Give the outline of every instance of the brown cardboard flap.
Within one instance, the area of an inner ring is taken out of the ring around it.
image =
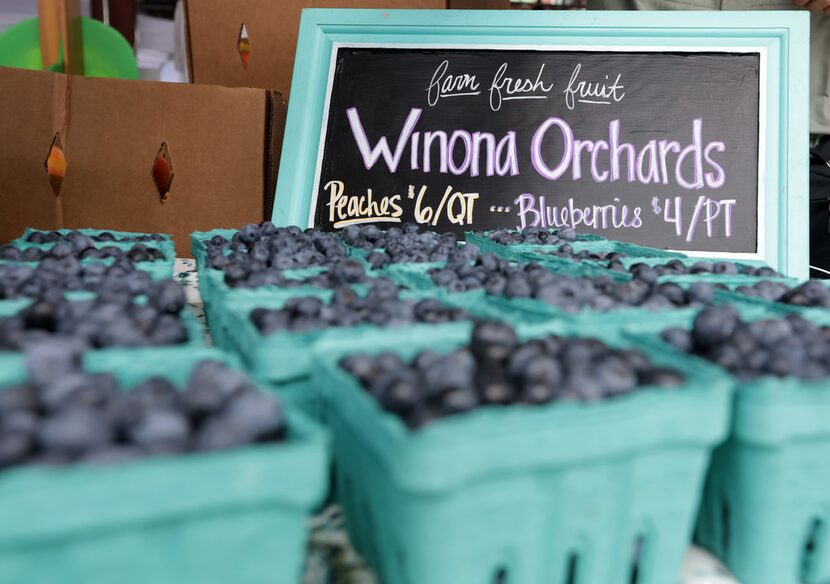
[[[38,72],[19,70],[13,77],[14,81],[4,76],[0,77],[0,145],[0,242],[19,236],[23,226],[29,225],[41,228],[54,228],[59,224],[60,205],[50,186],[45,163],[56,132],[64,130],[65,119],[61,106],[65,86],[63,76],[42,74]],[[65,133],[62,138],[65,147],[66,138]]]
[[[275,162],[265,145],[276,116],[268,112],[270,98],[264,90],[86,78],[0,68],[0,104],[5,112],[0,123],[0,139],[6,147],[0,151],[0,190],[12,215],[2,214],[0,236],[4,241],[17,236],[25,226],[82,228],[90,227],[173,233],[180,253],[187,253],[191,231],[260,221],[264,216],[267,195],[274,191],[268,180]],[[51,192],[44,164],[55,131],[62,128],[67,170],[58,198]],[[174,176],[166,199],[162,202],[153,175],[153,166],[161,145],[165,143]]]
[[[276,2],[272,0],[186,0],[190,80],[195,83],[210,83],[234,87],[257,87],[277,90],[285,96],[289,95],[301,13],[304,8],[338,8],[441,9],[446,7],[446,0],[280,0]],[[250,46],[249,62],[245,66],[238,50],[238,41],[242,24],[246,25]]]

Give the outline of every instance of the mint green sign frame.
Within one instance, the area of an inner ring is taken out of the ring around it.
[[[338,45],[459,47],[506,48],[513,46],[585,47],[594,50],[617,47],[659,49],[681,52],[683,47],[710,48],[714,51],[758,49],[762,56],[760,133],[759,138],[759,200],[758,249],[756,254],[731,254],[732,259],[759,260],[787,275],[799,278],[808,278],[809,251],[808,184],[809,15],[804,11],[687,12],[583,12],[364,10],[307,9],[302,16],[286,127],[272,219],[276,225],[312,226],[316,176],[333,53]]]

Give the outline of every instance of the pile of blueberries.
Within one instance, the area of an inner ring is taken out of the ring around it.
[[[264,279],[276,281],[283,276],[281,271],[288,270],[330,266],[347,259],[347,250],[337,235],[314,229],[301,230],[296,226],[277,228],[269,220],[259,224],[249,224],[233,234],[230,240],[220,235],[215,235],[204,243],[207,266],[224,271],[226,283],[231,286],[247,286],[249,278],[255,277],[253,285],[262,285],[255,280]],[[271,274],[267,276],[254,276],[261,273]]]
[[[628,272],[637,277],[651,281],[656,281],[658,277],[667,276],[694,275],[712,274],[727,276],[741,275],[759,277],[780,277],[781,275],[771,268],[764,266],[755,266],[726,261],[709,262],[699,261],[690,265],[678,259],[669,260],[664,263],[651,266],[643,262],[634,263],[628,268],[617,258],[606,258],[610,260],[606,267],[617,272]]]
[[[65,233],[58,231],[35,231],[30,233],[25,239],[29,243],[43,244],[63,242],[67,242],[71,244],[77,240],[82,241],[89,237],[96,242],[160,242],[166,240],[165,236],[158,234],[152,234],[116,235],[108,231],[103,231],[93,235],[89,235],[77,230],[73,230]]]
[[[151,262],[165,259],[163,252],[156,248],[140,243],[133,244],[128,250],[112,245],[97,247],[91,238],[82,234],[82,239],[77,239],[71,242],[65,241],[58,242],[50,248],[44,249],[36,247],[20,248],[10,244],[0,247],[0,260],[16,262],[36,262],[51,259],[57,260],[74,259],[81,260],[124,259],[134,262]]]
[[[106,373],[82,372],[79,354],[59,341],[40,345],[27,354],[29,377],[26,383],[0,389],[0,470],[19,465],[104,464],[124,463],[152,456],[221,450],[256,443],[280,441],[287,433],[281,405],[271,396],[258,391],[247,377],[217,361],[203,360],[196,365],[185,387],[180,390],[163,377],[152,377],[126,391],[120,389],[116,378]]]
[[[334,290],[331,300],[327,302],[312,296],[289,299],[280,309],[256,308],[250,314],[250,319],[260,332],[265,336],[285,331],[300,332],[336,327],[352,327],[360,325],[391,327],[417,323],[439,324],[471,319],[469,314],[462,309],[445,304],[436,299],[413,300],[399,298],[399,288],[391,281],[381,278],[376,281],[365,296],[359,296],[352,288],[342,287]]]
[[[351,247],[365,251],[367,260],[374,270],[389,264],[408,262],[415,263],[437,262],[445,260],[458,246],[457,236],[452,233],[439,233],[423,229],[415,223],[408,223],[400,227],[393,227],[383,230],[374,225],[350,225],[341,232],[342,239]]]
[[[151,284],[147,291],[145,304],[137,302],[128,294],[110,293],[98,295],[94,300],[68,301],[60,291],[52,291],[39,298],[14,315],[0,319],[0,350],[7,351],[25,350],[37,344],[57,337],[71,340],[82,349],[93,348],[163,346],[185,343],[188,339],[187,331],[180,317],[185,305],[185,296],[182,287],[174,280],[164,280]]]
[[[819,280],[809,280],[797,286],[792,287],[782,282],[761,281],[751,286],[738,286],[735,291],[746,296],[757,298],[772,302],[777,302],[794,306],[830,308],[830,287],[826,286]]]
[[[264,286],[272,286],[282,288],[294,288],[306,286],[327,289],[366,282],[370,279],[362,263],[352,259],[341,259],[333,263],[328,267],[313,275],[304,277],[289,277],[283,271],[276,268],[266,268],[255,272],[246,271],[240,266],[229,266],[225,272],[224,280],[227,285],[233,288],[256,288]]]
[[[561,401],[592,402],[622,396],[643,387],[671,388],[681,386],[685,379],[679,372],[656,366],[643,354],[635,350],[612,348],[595,339],[552,336],[520,343],[513,329],[505,324],[485,320],[476,324],[469,345],[442,355],[430,350],[421,352],[409,363],[390,351],[375,355],[357,354],[343,358],[339,364],[358,380],[385,410],[400,416],[409,428],[416,429],[441,418],[459,414],[484,406],[523,404],[532,406]]]
[[[522,244],[537,245],[553,245],[561,243],[572,242],[577,241],[577,234],[575,230],[571,228],[552,229],[539,227],[526,227],[520,231],[504,229],[499,229],[488,232],[477,232],[477,235],[485,236],[489,239],[499,244],[506,245]]]
[[[750,380],[769,375],[780,377],[793,377],[806,380],[816,380],[830,377],[830,328],[818,326],[796,315],[790,315],[784,318],[749,321],[743,321],[735,307],[728,305],[719,305],[702,311],[696,316],[691,330],[673,327],[662,332],[662,338],[680,350],[700,356],[722,367],[741,380]]]
[[[111,264],[93,263],[84,266],[76,259],[71,257],[61,260],[45,259],[33,267],[25,264],[0,264],[0,300],[14,299],[22,297],[37,298],[54,291],[90,291],[105,294],[115,294],[126,293],[132,296],[146,294],[152,283],[150,274],[137,268],[131,261],[119,260]]]
[[[649,310],[658,310],[691,307],[702,307],[712,303],[715,288],[708,283],[696,282],[685,288],[673,283],[648,282],[637,278],[627,282],[618,282],[610,277],[586,278],[554,274],[542,265],[534,262],[520,264],[506,261],[492,254],[481,254],[473,263],[464,258],[451,258],[444,268],[431,270],[430,274],[435,284],[455,292],[483,289],[490,295],[512,298],[533,298],[572,313],[587,309],[597,311],[605,311],[629,307],[637,307]]]
[[[572,260],[585,261],[615,261],[626,256],[625,254],[613,251],[597,251],[581,250],[577,252],[571,244],[563,244],[554,251],[545,253],[548,255]]]

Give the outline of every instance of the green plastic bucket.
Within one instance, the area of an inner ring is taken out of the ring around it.
[[[136,59],[132,48],[118,31],[92,18],[82,17],[82,29],[84,62],[84,75],[90,77],[101,77],[138,80],[139,74]],[[23,21],[11,27],[0,35],[0,66],[39,70],[43,69],[40,45],[39,23],[37,17]],[[63,62],[49,70],[63,72]]]
[[[555,403],[539,407],[488,407],[436,422],[416,432],[409,432],[399,418],[387,412],[336,363],[346,352],[391,350],[409,358],[422,349],[445,351],[464,342],[429,334],[416,343],[365,349],[355,345],[342,352],[318,353],[312,380],[325,394],[334,441],[336,490],[343,504],[352,541],[386,584],[475,584],[505,582],[512,584],[602,584],[630,582],[634,565],[638,563],[639,584],[675,583],[688,544],[710,450],[727,433],[732,386],[727,376],[710,367],[692,367],[683,356],[649,349],[653,362],[683,371],[688,381],[679,390],[650,390],[595,404]]]
[[[266,580],[278,584],[295,584],[301,580],[308,533],[308,519],[325,494],[327,487],[329,434],[290,405],[284,403],[289,432],[285,443],[256,445],[222,452],[153,458],[116,466],[22,467],[0,472],[0,582],[36,584],[144,584],[151,581],[155,584],[259,584]],[[236,360],[218,351],[204,348],[189,354],[120,363],[101,363],[91,370],[112,372],[126,388],[156,374],[182,385],[197,362],[208,358],[235,365]],[[0,369],[0,387],[23,380],[23,376]]]

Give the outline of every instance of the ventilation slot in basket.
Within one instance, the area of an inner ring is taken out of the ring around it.
[[[816,578],[815,572],[824,537],[824,522],[818,518],[814,518],[811,522],[809,526],[806,539],[803,548],[801,562],[801,576],[799,580],[808,584],[813,582]]]
[[[631,565],[628,584],[644,584],[646,580],[644,575],[643,562],[645,557],[646,547],[646,540],[644,536],[637,536],[633,543],[631,557]]]
[[[566,567],[565,584],[578,584],[579,572],[579,557],[577,553],[574,552],[569,554]]]
[[[726,497],[722,497],[721,502],[721,544],[722,554],[725,556],[728,552],[730,544],[731,534],[731,510],[730,505]]]
[[[492,583],[495,584],[508,584],[509,580],[508,577],[508,573],[507,569],[500,565],[495,572]]]

